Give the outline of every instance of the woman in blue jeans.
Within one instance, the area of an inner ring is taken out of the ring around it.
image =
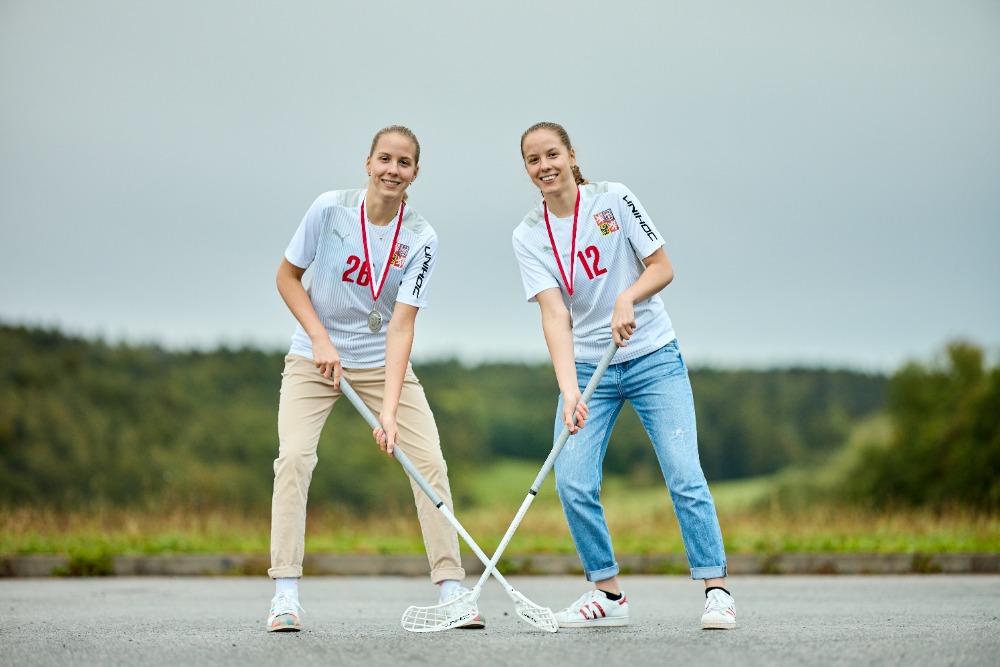
[[[602,468],[611,431],[625,400],[632,404],[651,439],[678,518],[693,578],[706,581],[706,601],[701,627],[708,629],[735,628],[735,602],[725,587],[726,558],[715,506],[699,461],[693,397],[686,368],[671,323],[658,293],[673,279],[673,268],[663,248],[662,238],[636,197],[623,184],[583,180],[567,132],[556,123],[537,123],[522,134],[521,151],[526,171],[543,196],[542,202],[526,216],[514,232],[513,243],[527,298],[540,306],[543,330],[561,393],[555,427],[557,435],[565,425],[572,434],[555,463],[556,488],[587,578],[596,586],[556,615],[561,627],[591,627],[628,625],[628,604],[617,578],[619,571],[600,499]],[[612,339],[620,348],[588,405],[580,402],[582,391]]]

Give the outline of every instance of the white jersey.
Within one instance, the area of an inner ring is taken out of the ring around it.
[[[368,267],[361,228],[360,209],[366,190],[329,191],[319,196],[306,213],[285,253],[285,258],[296,267],[313,269],[308,293],[314,308],[340,355],[344,367],[357,369],[376,368],[385,365],[386,328],[397,302],[419,307],[426,306],[429,280],[434,267],[437,248],[436,234],[426,220],[407,205],[391,259],[389,254],[397,224],[398,215],[386,228],[365,221],[372,267]],[[289,353],[312,358],[311,340],[300,324],[294,333]],[[368,327],[368,315],[374,308],[381,314],[385,323],[379,332],[373,334]],[[389,267],[376,302],[372,297],[372,284],[377,284],[388,261]]]
[[[580,195],[575,254],[571,261],[573,217],[557,218],[550,211],[548,229],[541,204],[527,215],[513,233],[513,244],[528,301],[535,301],[539,292],[555,287],[560,288],[565,303],[572,313],[575,360],[596,365],[612,339],[610,324],[616,298],[637,280],[645,268],[642,262],[664,244],[662,238],[637,199],[623,184],[599,182],[579,186]],[[636,330],[625,348],[619,350],[612,362],[620,363],[655,351],[675,338],[674,329],[658,294],[635,305]],[[570,280],[571,266],[573,294],[569,295],[562,276]],[[561,272],[554,253],[549,227],[562,265]]]

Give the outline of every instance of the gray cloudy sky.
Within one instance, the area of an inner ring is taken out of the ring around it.
[[[509,234],[538,197],[520,163],[519,136],[533,122],[553,119],[567,126],[588,179],[623,181],[638,195],[665,237],[678,276],[663,294],[690,365],[824,364],[888,370],[911,358],[927,358],[956,336],[1000,349],[1000,4],[994,0],[878,0],[718,2],[443,2],[0,0],[0,321],[61,327],[71,333],[179,347],[252,344],[285,349],[294,324],[273,286],[279,259],[307,207],[321,191],[361,186],[370,138],[382,126],[402,122],[422,140],[421,176],[411,190],[411,203],[436,227],[442,248],[428,309],[419,316],[414,358],[545,360],[537,307],[524,302]]]

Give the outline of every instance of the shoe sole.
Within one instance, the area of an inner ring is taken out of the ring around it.
[[[626,626],[630,623],[628,617],[622,618],[604,618],[592,620],[576,621],[558,622],[559,628],[579,628],[602,627],[617,627]]]
[[[273,624],[267,627],[268,632],[298,632],[302,629],[297,618],[293,615],[287,614],[289,615],[281,615],[276,618],[291,617],[295,622],[291,624],[284,623],[275,625]]]
[[[702,629],[707,630],[727,630],[736,628],[736,621],[729,622],[721,621],[711,621],[709,622],[702,622]]]

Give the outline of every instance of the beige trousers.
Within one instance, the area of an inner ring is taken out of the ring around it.
[[[302,576],[307,497],[313,471],[318,461],[317,448],[323,426],[334,403],[343,393],[334,389],[333,381],[323,377],[311,360],[297,355],[287,355],[282,376],[278,416],[279,454],[274,463],[275,476],[272,505],[271,546],[271,568],[267,571],[272,578]],[[441,452],[438,431],[421,385],[408,363],[404,379],[397,416],[400,444],[414,465],[449,508],[453,508],[445,461]],[[411,478],[411,484],[430,568],[430,577],[435,583],[447,579],[461,580],[466,576],[461,564],[456,530]],[[375,369],[343,369],[344,376],[367,406],[377,415],[381,412],[385,373],[384,367]],[[371,445],[375,451],[379,451],[373,437]]]

